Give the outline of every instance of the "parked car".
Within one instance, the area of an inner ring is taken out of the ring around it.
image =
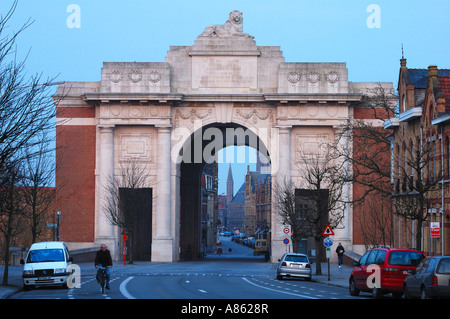
[[[63,242],[42,242],[32,244],[25,260],[21,259],[20,262],[24,267],[22,276],[24,289],[32,288],[36,286],[61,285],[66,286],[68,277],[71,273],[67,270],[72,261],[72,257],[69,256],[69,252],[65,243]]]
[[[279,280],[283,279],[283,276],[290,277],[301,277],[308,281],[311,280],[312,276],[311,264],[309,260],[307,255],[298,253],[285,253],[281,259],[279,259],[279,263],[277,267],[277,279]]]
[[[404,288],[405,298],[420,298],[424,299],[433,298],[450,298],[450,256],[435,256],[424,259],[415,270],[410,271],[411,275],[407,276],[404,281]]]
[[[354,267],[349,279],[349,291],[352,296],[358,296],[360,291],[371,292],[374,298],[378,298],[385,294],[391,293],[396,298],[400,298],[403,294],[403,284],[405,277],[409,274],[408,271],[414,270],[417,266],[425,257],[423,253],[417,250],[405,249],[376,248],[370,250],[360,258],[359,262],[353,262]]]

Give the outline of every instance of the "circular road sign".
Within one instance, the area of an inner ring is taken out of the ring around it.
[[[283,241],[284,244],[287,245],[289,244],[289,239],[287,238],[286,237]]]

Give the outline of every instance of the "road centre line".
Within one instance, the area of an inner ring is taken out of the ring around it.
[[[273,289],[259,285],[256,284],[250,281],[246,278],[242,278],[243,280],[252,285],[257,287],[272,291],[280,293],[282,293],[297,296],[310,299],[317,299],[317,298],[309,296],[293,293],[285,291]]]

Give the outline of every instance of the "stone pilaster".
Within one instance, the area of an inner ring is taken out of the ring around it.
[[[114,227],[109,221],[106,214],[107,196],[107,192],[108,186],[112,181],[114,173],[114,125],[98,125],[100,137],[99,142],[99,160],[98,164],[99,180],[99,184],[97,188],[98,194],[98,209],[96,239],[97,244],[105,243],[111,251],[114,257],[115,249],[115,244]]]
[[[158,144],[157,161],[158,169],[157,176],[156,199],[156,210],[155,214],[156,222],[156,226],[154,230],[154,236],[152,242],[152,261],[162,261],[167,262],[173,261],[173,239],[171,229],[171,177],[171,126],[157,126],[158,130],[157,146]]]

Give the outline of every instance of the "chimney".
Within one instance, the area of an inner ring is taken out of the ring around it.
[[[437,89],[437,84],[438,86],[437,80],[438,70],[437,66],[436,66],[433,65],[428,67],[428,80],[431,81],[432,87],[435,89]]]
[[[408,61],[404,58],[400,59],[400,64],[402,68],[406,68],[407,62]]]

